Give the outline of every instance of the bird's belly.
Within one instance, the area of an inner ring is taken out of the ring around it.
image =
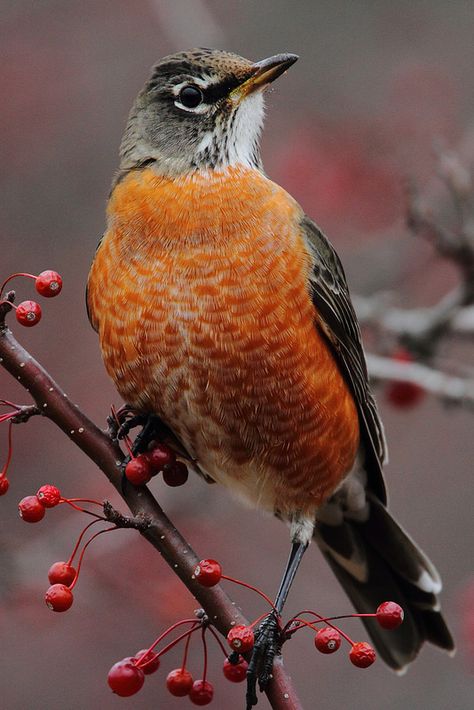
[[[89,282],[89,304],[98,326],[103,357],[108,371],[125,401],[139,410],[155,412],[173,429],[203,470],[255,505],[284,513],[314,511],[351,469],[359,444],[358,418],[354,401],[330,351],[315,325],[317,317],[308,289],[310,259],[293,216],[294,206],[278,202],[279,192],[258,213],[257,186],[253,186],[252,221],[246,219],[249,199],[235,191],[232,204],[241,199],[240,220],[223,212],[208,238],[209,220],[203,221],[202,238],[180,244],[177,237],[186,230],[178,227],[171,246],[143,240],[141,250],[136,249],[136,222],[120,232],[107,234],[95,260]],[[219,185],[219,200],[225,198],[223,185]],[[198,220],[201,202],[194,203]],[[101,289],[99,277],[108,284]],[[229,224],[221,224],[225,213]],[[159,233],[160,223],[152,234]]]
[[[165,273],[153,275],[154,290],[146,297],[142,290],[140,304],[128,303],[125,323],[118,327],[103,328],[102,345],[106,365],[125,401],[138,409],[158,413],[173,430],[207,473],[253,503],[270,510],[292,511],[316,508],[334,489],[351,467],[358,444],[358,424],[353,401],[326,344],[314,327],[314,313],[306,289],[300,289],[290,276],[285,293],[253,278],[235,275],[235,281],[224,286],[210,279],[183,281],[175,269],[172,280]]]

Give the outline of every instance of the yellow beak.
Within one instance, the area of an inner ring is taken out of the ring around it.
[[[255,63],[249,70],[251,72],[251,76],[235,89],[232,93],[241,98],[243,98],[256,91],[265,88],[282,74],[292,65],[297,61],[298,55],[287,53],[283,54],[279,54]]]

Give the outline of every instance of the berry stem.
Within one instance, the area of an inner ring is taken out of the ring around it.
[[[185,619],[175,623],[161,634],[146,651],[147,654],[152,651],[154,651],[155,647],[170,633],[176,628],[182,625],[191,623],[195,624],[199,623],[193,618],[191,619]],[[158,655],[162,655],[163,651],[160,651]],[[183,635],[185,635],[189,632],[187,632]]]
[[[61,498],[59,503],[65,503],[74,509],[78,511],[89,515],[94,517],[98,520],[107,521],[106,518],[86,509],[76,505],[72,501],[72,499]]]
[[[217,642],[226,658],[229,654],[227,649],[224,646],[216,631],[214,630],[212,626],[208,626],[209,630]]]
[[[80,572],[84,556],[86,551],[88,547],[93,541],[96,538],[100,535],[118,529],[116,526],[114,526],[102,530],[94,534],[88,541],[84,546],[81,552],[78,563],[76,575],[74,579],[69,588],[72,591],[77,582]]]
[[[17,308],[17,306],[11,301],[6,299],[2,299],[1,301],[0,299],[0,305],[8,305],[12,308],[16,310]]]
[[[9,406],[13,407],[18,410],[22,409],[21,408],[20,406],[8,400],[2,399],[0,399],[0,406]]]
[[[157,656],[160,657],[166,653],[183,639],[189,636],[200,628],[200,624],[194,620],[194,627],[180,635],[161,650],[161,651],[157,652]]]
[[[96,519],[88,524],[82,531],[71,554],[67,563],[70,567],[71,566],[77,553],[77,551],[80,545],[85,534],[89,529],[90,528],[99,521]]]
[[[184,670],[186,667],[187,660],[191,636],[192,635],[188,634],[185,645],[181,670]],[[193,625],[193,629],[195,628]]]
[[[375,613],[353,613],[351,614],[337,615],[329,617],[320,618],[321,621],[330,621],[343,619],[356,618],[376,618],[377,614]],[[316,615],[319,619],[319,615],[312,611],[308,610],[300,611],[298,615],[306,613]]]
[[[84,498],[69,498],[67,499],[61,499],[64,501],[68,501],[66,502],[73,503],[80,502],[93,504],[98,506],[102,508],[104,504],[100,502],[92,499]]]
[[[8,430],[8,448],[7,459],[5,465],[0,473],[0,477],[6,476],[9,466],[11,461],[13,448],[12,445],[12,423],[10,420]]]
[[[205,635],[206,633],[206,628],[204,625],[202,628],[202,632],[201,636],[203,645],[204,661],[203,675],[202,678],[203,683],[205,683],[207,674],[208,656],[207,647],[207,643]]]
[[[230,577],[226,575],[222,575],[220,579],[225,579],[238,585],[242,586],[255,592],[258,594],[272,607],[273,611],[277,611],[274,604],[271,600],[264,592],[253,586],[240,580]]]
[[[5,421],[11,420],[14,417],[18,415],[18,411],[13,411],[15,412],[11,412],[1,415],[0,416],[0,423],[2,423]]]
[[[311,614],[317,617],[319,621],[315,623],[323,622],[335,630],[353,647],[354,643],[350,637],[346,634],[337,626],[331,623],[328,618],[323,617],[315,612],[309,611],[305,611],[300,613],[306,613]],[[320,629],[314,624],[298,617],[296,617],[291,621],[297,622],[301,625],[306,626],[317,632]],[[294,630],[297,631],[301,626]]]
[[[3,291],[3,290],[7,284],[8,283],[13,279],[20,276],[27,277],[33,279],[34,279],[38,278],[34,275],[27,273],[23,272],[19,272],[11,275],[6,279],[5,279],[0,288],[0,297]]]

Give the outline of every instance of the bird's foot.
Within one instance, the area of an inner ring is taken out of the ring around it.
[[[157,435],[160,431],[161,421],[159,417],[153,414],[141,415],[141,419],[139,423],[142,424],[142,429],[135,438],[131,447],[132,455],[135,456],[147,450],[149,444]]]
[[[125,404],[116,411],[113,406],[111,414],[107,417],[108,433],[111,439],[116,440],[124,439],[134,427],[145,425],[149,415],[136,413],[134,409],[128,405]]]
[[[129,435],[130,431],[135,428],[139,426],[145,426],[148,418],[147,415],[137,414],[124,420],[118,428],[116,437],[118,440],[122,440]]]
[[[247,672],[247,710],[251,710],[251,708],[257,704],[258,700],[256,690],[257,680],[260,691],[264,691],[271,677],[274,657],[280,651],[281,643],[281,630],[279,621],[279,617],[275,611],[272,611],[261,623],[256,631],[253,651]]]

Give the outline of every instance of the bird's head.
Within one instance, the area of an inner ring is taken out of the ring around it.
[[[280,54],[255,63],[229,52],[207,49],[196,49],[167,56],[154,66],[151,76],[135,101],[121,145],[121,170],[127,170],[151,160],[155,161],[159,174],[178,176],[197,169],[221,168],[229,165],[240,164],[255,167],[260,167],[259,138],[263,122],[264,109],[263,90],[299,58],[293,54]]]

